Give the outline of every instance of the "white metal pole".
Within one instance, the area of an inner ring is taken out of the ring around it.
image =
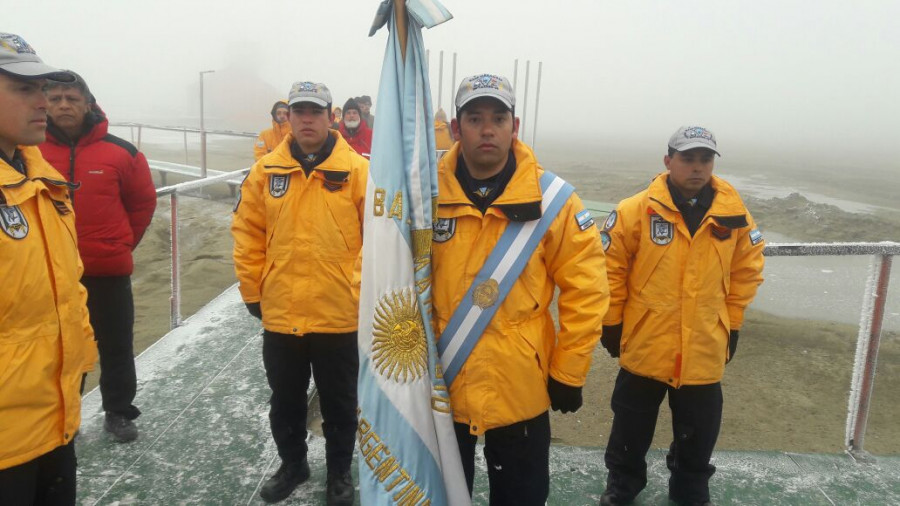
[[[180,303],[180,267],[178,243],[177,195],[177,192],[173,192],[170,196],[171,232],[171,286],[170,309],[170,329],[174,329],[181,324]]]
[[[538,117],[539,103],[541,83],[542,69],[542,62],[539,62],[537,78],[536,92],[535,101],[535,107],[533,123],[531,146],[535,150],[536,134],[538,123]]]
[[[521,113],[521,123],[518,138],[524,141],[526,137],[527,115],[528,88],[530,75],[530,60],[526,61],[525,81],[525,85],[523,97],[523,105]]]
[[[437,104],[439,110],[441,108],[442,100],[443,76],[443,68],[444,52],[442,49],[439,54],[439,66],[438,89],[438,99]]]
[[[455,91],[457,84],[456,80],[457,54],[455,51],[453,54],[452,68],[451,87],[450,109],[451,113],[451,119],[455,117],[456,112],[454,91]]]
[[[880,346],[882,328],[892,263],[892,255],[881,255],[874,286],[874,293],[867,291],[865,299],[871,299],[872,310],[870,323],[868,344],[864,351],[863,366],[854,426],[852,438],[849,444],[852,455],[865,458],[864,441],[874,384],[878,353]],[[868,300],[864,302],[864,308],[869,302]]]
[[[515,59],[514,62],[513,83],[513,89],[515,90],[519,89],[517,87],[518,67],[518,59]]]
[[[204,120],[204,81],[203,76],[207,73],[213,73],[214,70],[199,71],[200,81],[200,126],[201,148],[201,178],[207,178],[207,153],[206,136]]]

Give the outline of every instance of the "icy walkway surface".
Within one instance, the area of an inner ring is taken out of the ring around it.
[[[181,504],[224,505],[264,504],[258,497],[259,484],[277,468],[278,460],[268,427],[268,390],[261,357],[261,335],[258,321],[248,315],[234,286],[137,358],[138,391],[135,403],[144,412],[137,422],[141,436],[134,444],[116,444],[102,431],[103,417],[98,389],[85,396],[82,429],[76,441],[78,460],[78,503],[84,505],[177,505]],[[712,481],[713,499],[719,505],[879,505],[900,504],[900,457],[880,458],[873,464],[857,464],[845,455],[806,455],[779,453],[717,452],[714,464],[719,468]],[[551,453],[551,495],[548,504],[564,506],[596,505],[603,490],[606,475],[602,449],[554,446]],[[313,476],[281,505],[324,505],[324,440],[311,436],[309,458]],[[650,483],[635,505],[666,505],[667,472],[663,452],[653,451],[649,457]],[[474,504],[488,504],[487,481],[483,459],[479,457]]]

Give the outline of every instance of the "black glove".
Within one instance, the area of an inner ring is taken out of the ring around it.
[[[601,343],[603,346],[609,353],[611,357],[616,358],[620,356],[620,346],[623,324],[621,323],[613,326],[603,326],[602,329]]]
[[[555,411],[562,411],[562,413],[576,412],[582,405],[582,387],[575,387],[566,385],[559,382],[552,377],[548,377],[548,392],[551,402],[551,408]]]
[[[262,316],[261,307],[259,301],[254,303],[245,303],[246,308],[251,315],[261,320]]]
[[[729,345],[729,357],[726,361],[726,364],[730,362],[735,356],[738,343],[739,335],[739,330],[732,330],[730,331],[728,347]]]

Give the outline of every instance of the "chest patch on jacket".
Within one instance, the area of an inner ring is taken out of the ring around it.
[[[339,191],[342,189],[343,185],[340,183],[328,181],[324,181],[323,183],[323,187],[330,192],[334,193]]]
[[[731,229],[726,227],[722,227],[713,225],[711,227],[711,233],[715,238],[723,241],[729,239],[731,236]]]
[[[290,175],[271,175],[269,181],[269,187],[270,195],[275,198],[279,198],[285,195],[289,187]]]
[[[655,214],[650,216],[650,235],[652,242],[658,245],[667,245],[672,241],[674,234],[674,229],[673,224],[663,219],[660,215]]]
[[[456,223],[456,218],[440,218],[433,224],[433,241],[435,242],[442,243],[447,241],[452,238],[455,233]]]
[[[27,236],[29,229],[27,221],[24,215],[21,211],[18,206],[0,207],[0,226],[7,235],[14,239],[18,240],[23,239]]]

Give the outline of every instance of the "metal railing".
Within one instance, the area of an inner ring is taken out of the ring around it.
[[[869,281],[865,291],[861,312],[859,330],[846,426],[845,441],[849,452],[856,460],[870,460],[871,458],[864,449],[864,441],[874,384],[878,352],[880,344],[893,256],[900,255],[900,242],[881,242],[879,243],[789,243],[768,245],[763,252],[767,256],[832,256],[869,255],[873,256]]]
[[[188,164],[188,155],[189,151],[187,133],[200,134],[201,165],[200,168],[200,177],[207,177],[206,156],[206,139],[209,134],[225,136],[249,138],[258,138],[258,133],[227,130],[212,130],[181,126],[166,126],[127,122],[116,122],[109,125],[115,127],[130,128],[131,132],[131,141],[136,144],[137,148],[141,150],[142,136],[143,129],[179,132],[183,132],[183,140],[185,164]],[[135,139],[135,128],[137,131],[137,136]]]
[[[171,267],[170,319],[170,330],[182,324],[181,309],[181,271],[178,241],[178,195],[185,192],[200,189],[214,184],[227,183],[229,179],[241,178],[250,171],[249,167],[211,177],[160,188],[156,190],[157,198],[168,195],[170,199],[170,221],[171,255],[170,259]]]

